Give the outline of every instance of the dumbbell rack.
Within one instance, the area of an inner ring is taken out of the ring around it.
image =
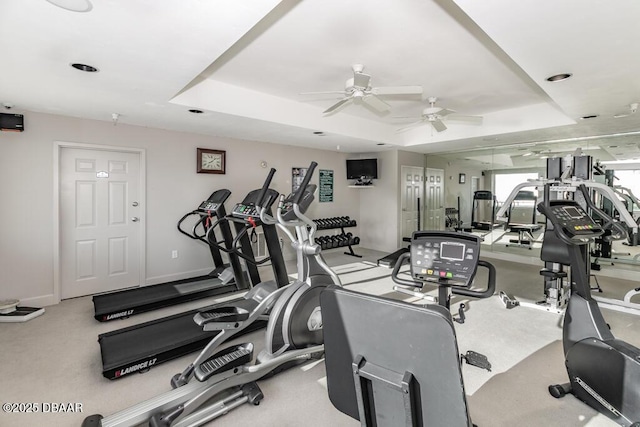
[[[344,254],[360,258],[362,258],[362,256],[355,253],[352,246],[359,244],[359,237],[354,237],[349,233],[345,232],[345,228],[356,227],[357,225],[356,220],[350,220],[349,217],[340,217],[347,219],[342,221],[338,218],[331,218],[314,220],[316,223],[318,231],[325,230],[330,230],[341,229],[341,234],[334,236],[326,236],[329,237],[336,237],[346,239],[347,244],[329,248],[325,247],[322,249],[334,249],[340,247],[347,247],[349,252],[344,252]],[[316,243],[320,244],[321,237],[316,239]]]

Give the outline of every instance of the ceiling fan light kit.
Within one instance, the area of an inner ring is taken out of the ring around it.
[[[473,116],[456,114],[455,110],[434,106],[438,98],[436,97],[428,97],[429,106],[422,111],[421,117],[417,117],[418,120],[404,127],[396,130],[399,132],[421,125],[424,123],[429,123],[438,133],[447,130],[447,126],[444,124],[444,120],[455,122],[460,122],[468,124],[482,124],[483,118],[482,116]]]
[[[379,98],[379,96],[393,95],[397,96],[402,95],[422,95],[423,89],[419,86],[371,87],[371,76],[363,72],[365,66],[361,64],[354,64],[352,68],[354,76],[346,80],[344,92],[337,92],[343,94],[343,98],[322,112],[325,114],[331,114],[346,106],[356,100],[361,102],[379,113],[385,113],[391,110],[391,105]],[[326,94],[335,94],[336,91],[328,91],[326,92],[310,92],[302,93],[307,95]]]

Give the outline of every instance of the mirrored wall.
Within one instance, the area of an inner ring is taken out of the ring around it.
[[[545,229],[545,218],[536,211],[536,204],[542,200],[543,189],[532,187],[520,189],[513,203],[505,208],[505,219],[498,218],[497,214],[517,184],[547,177],[547,159],[576,154],[578,149],[582,154],[591,156],[593,160],[593,179],[604,183],[606,171],[634,218],[640,218],[640,203],[636,197],[640,192],[640,161],[639,136],[629,137],[578,140],[566,142],[519,144],[426,155],[425,213],[424,224],[426,228],[459,229],[469,231],[483,238],[483,250],[503,255],[507,259],[516,256],[535,262],[540,256],[540,250]],[[640,270],[640,238],[613,242],[610,248],[592,247],[592,259],[597,267]],[[435,185],[439,175],[442,182],[442,189]]]

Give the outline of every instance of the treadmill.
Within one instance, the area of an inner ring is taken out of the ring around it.
[[[248,289],[248,283],[243,274],[236,278],[233,272],[241,269],[238,257],[234,255],[229,255],[230,263],[235,264],[231,267],[224,263],[219,249],[208,244],[204,237],[213,222],[226,216],[224,204],[232,193],[226,189],[221,189],[212,193],[207,200],[203,201],[198,208],[184,215],[179,221],[177,227],[180,232],[190,238],[206,243],[210,250],[215,269],[207,275],[149,286],[140,287],[93,296],[93,300],[95,312],[94,316],[96,320],[103,322],[126,317],[160,308],[194,300],[236,291]],[[198,217],[198,221],[194,225],[190,233],[183,230],[183,222],[194,216]],[[226,223],[226,229],[220,228],[223,234],[230,228]]]
[[[205,331],[194,322],[193,318],[199,311],[211,309],[217,305],[214,305],[151,321],[99,335],[98,341],[100,345],[103,365],[103,377],[113,380],[137,372],[144,372],[159,364],[204,348],[207,344],[219,331]],[[260,189],[249,193],[242,202],[236,205],[229,216],[219,221],[219,225],[223,230],[233,223],[236,231],[236,239],[231,239],[231,233],[223,232],[226,249],[231,257],[237,255],[245,260],[252,286],[260,282],[257,266],[270,260],[277,287],[288,285],[289,281],[275,225],[263,224],[257,216],[256,205],[261,205],[258,200]],[[262,226],[270,257],[255,262],[251,245],[250,234],[257,226]],[[261,204],[267,209],[267,213],[271,215],[271,207],[279,195],[275,190],[269,189],[265,197],[268,201]],[[239,336],[265,327],[267,321],[256,321],[236,336]],[[220,242],[211,242],[212,245],[221,248]],[[223,305],[227,306],[234,301],[225,301]]]

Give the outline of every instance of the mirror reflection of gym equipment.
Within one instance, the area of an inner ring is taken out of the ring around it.
[[[496,220],[497,202],[495,195],[490,190],[479,190],[474,193],[473,200],[471,225],[473,229],[479,230],[490,231],[502,223]]]
[[[505,234],[499,238],[496,242],[509,234],[517,233],[517,238],[510,238],[507,247],[525,247],[531,250],[536,239],[533,234],[542,228],[542,224],[538,224],[536,218],[536,214],[537,196],[535,191],[525,191],[521,190],[517,194],[512,203],[510,204],[507,215],[507,221],[504,226],[505,228]]]

